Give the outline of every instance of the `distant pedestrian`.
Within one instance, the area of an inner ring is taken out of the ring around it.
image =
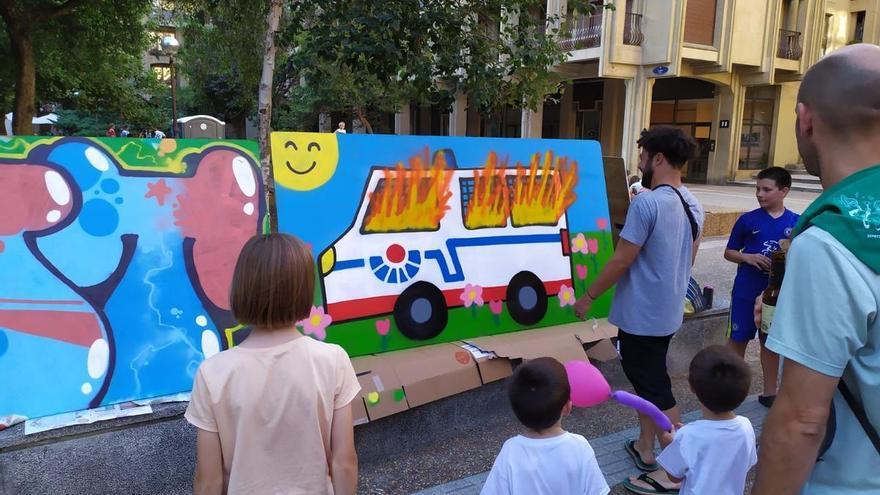
[[[337,128],[334,132],[334,133],[338,133],[345,134],[346,132],[346,128],[345,130],[346,125],[344,121],[340,121],[338,124]]]
[[[108,128],[106,132],[106,136],[109,137],[116,137],[117,135],[115,127],[115,123],[111,123]]]
[[[355,494],[357,487],[357,458],[354,443],[352,400],[359,401],[360,386],[349,357],[339,345],[325,343],[298,333],[296,323],[309,317],[313,301],[315,277],[311,250],[300,240],[287,234],[254,235],[243,247],[233,273],[230,295],[231,308],[236,321],[251,328],[251,334],[239,345],[203,361],[196,374],[191,401],[184,417],[197,428],[194,493],[252,493]]]
[[[529,361],[519,366],[511,378],[508,388],[508,396],[514,413],[524,428],[523,433],[507,440],[498,455],[480,495],[559,495],[568,494],[591,495],[605,495],[609,493],[609,487],[599,467],[595,452],[583,436],[565,431],[561,426],[562,419],[570,414],[572,407],[569,381],[564,366],[553,358],[544,357]]]
[[[153,136],[151,137],[158,139],[165,139],[166,137],[165,133],[159,129],[155,129],[153,132]]]
[[[120,137],[130,137],[129,125],[124,125],[120,133]]]

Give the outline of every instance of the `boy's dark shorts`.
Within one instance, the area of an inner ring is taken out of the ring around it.
[[[632,384],[637,395],[651,402],[661,410],[669,410],[677,404],[672,392],[671,381],[667,371],[666,360],[668,350],[672,335],[660,337],[634,335],[618,329],[618,348],[624,373]]]

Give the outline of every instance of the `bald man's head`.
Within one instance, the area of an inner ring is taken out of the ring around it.
[[[807,106],[825,125],[829,132],[839,137],[852,137],[880,131],[880,47],[868,44],[857,44],[842,48],[823,58],[811,67],[803,77],[798,96],[798,102]]]

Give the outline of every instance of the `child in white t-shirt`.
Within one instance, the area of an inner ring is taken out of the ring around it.
[[[689,385],[701,403],[703,419],[682,426],[674,433],[665,433],[670,443],[657,458],[657,462],[668,474],[672,481],[683,481],[679,493],[683,495],[709,494],[718,495],[743,495],[748,470],[757,463],[755,432],[749,420],[732,412],[743,402],[748,393],[750,384],[750,370],[741,357],[729,347],[716,345],[704,349],[696,355],[690,364],[689,373]],[[636,491],[637,489],[650,484],[645,474],[624,484],[626,488],[637,493],[657,493],[657,490]]]
[[[607,495],[610,490],[599,467],[594,451],[583,436],[567,432],[561,428],[562,417],[569,415],[572,407],[569,382],[564,366],[553,358],[540,358],[521,364],[514,373],[509,384],[508,395],[515,415],[525,427],[524,433],[509,439],[504,443],[480,495],[569,495]]]

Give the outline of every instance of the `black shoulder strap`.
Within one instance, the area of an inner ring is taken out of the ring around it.
[[[856,400],[854,396],[847,386],[842,376],[838,385],[838,389],[845,400],[850,407],[866,434],[879,454],[880,454],[880,436],[868,419],[866,413],[862,404]]]
[[[660,187],[668,187],[674,191],[678,196],[685,211],[689,221],[691,227],[692,235],[692,240],[696,241],[698,237],[699,229],[695,218],[687,202],[683,197],[679,190],[671,185],[667,184],[662,184],[655,187],[654,190]]]

